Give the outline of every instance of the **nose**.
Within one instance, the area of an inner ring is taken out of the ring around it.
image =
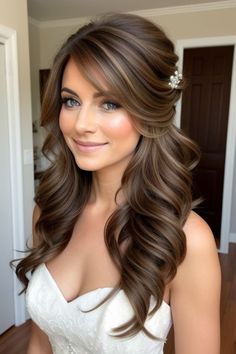
[[[78,110],[75,124],[75,128],[77,132],[77,133],[82,134],[88,132],[92,133],[96,132],[97,128],[96,115],[94,110],[93,107],[84,105],[83,104],[79,110]]]

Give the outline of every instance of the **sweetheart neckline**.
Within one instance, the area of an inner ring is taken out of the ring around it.
[[[66,304],[70,305],[71,304],[75,302],[80,299],[90,295],[91,294],[100,290],[105,290],[109,289],[111,290],[115,288],[113,287],[100,287],[96,288],[78,296],[72,300],[71,301],[67,301],[61,290],[51,273],[47,267],[45,263],[42,263],[42,265],[44,268],[47,274],[51,281],[54,285],[55,288],[59,294]],[[123,291],[123,289],[119,289],[119,291]]]
[[[102,290],[111,290],[115,288],[113,287],[99,287],[78,296],[72,300],[71,301],[67,301],[65,297],[59,287],[52,275],[44,262],[42,265],[47,274],[55,288],[64,302],[68,305],[73,305],[71,304],[75,303],[83,298],[90,296],[92,294]],[[165,304],[164,305],[170,310],[171,309],[169,304],[163,300],[161,305]],[[123,289],[119,289],[118,293],[121,292],[125,293]]]

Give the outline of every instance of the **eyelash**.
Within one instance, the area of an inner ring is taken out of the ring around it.
[[[118,109],[122,107],[121,106],[119,103],[109,100],[105,100],[102,102],[102,106],[107,105],[113,105],[113,108],[111,109],[107,109],[103,108],[107,111],[113,111]],[[115,109],[114,107],[115,105]]]
[[[122,107],[121,106],[119,103],[107,99],[103,101],[102,100],[101,104],[106,112],[114,111]],[[80,106],[80,102],[74,98],[72,97],[62,97],[61,100],[61,104],[66,106],[68,109]],[[112,109],[108,109],[104,108],[104,105],[112,105],[113,107]],[[72,105],[68,105],[68,104],[70,101],[74,103]]]
[[[75,99],[71,97],[62,97],[61,100],[61,104],[66,106],[68,108],[74,108],[72,107],[77,106],[81,104]],[[68,105],[69,100],[70,101],[74,101],[72,102],[77,104],[75,105],[71,105],[73,106]]]

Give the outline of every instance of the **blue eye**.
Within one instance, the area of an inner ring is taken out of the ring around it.
[[[62,100],[62,104],[69,108],[73,108],[79,106],[80,106],[80,104],[76,99],[69,97],[63,97]]]
[[[110,101],[104,101],[102,105],[105,110],[108,111],[113,111],[121,107],[122,106],[117,103]]]

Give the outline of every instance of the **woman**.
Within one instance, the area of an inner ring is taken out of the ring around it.
[[[36,204],[33,219],[34,246],[27,257],[17,265],[17,275],[25,286],[28,309],[33,321],[32,333],[27,354],[65,353],[106,353],[161,354],[173,320],[176,354],[219,354],[219,320],[220,270],[214,238],[207,224],[194,212],[191,194],[191,171],[197,160],[197,148],[173,123],[176,102],[180,97],[183,81],[176,67],[177,57],[172,43],[161,29],[147,20],[133,15],[115,14],[104,16],[90,23],[71,36],[56,55],[44,99],[42,110],[42,125],[49,130],[43,150],[52,163],[43,176],[35,198]],[[29,283],[25,274],[29,271],[34,271]]]

